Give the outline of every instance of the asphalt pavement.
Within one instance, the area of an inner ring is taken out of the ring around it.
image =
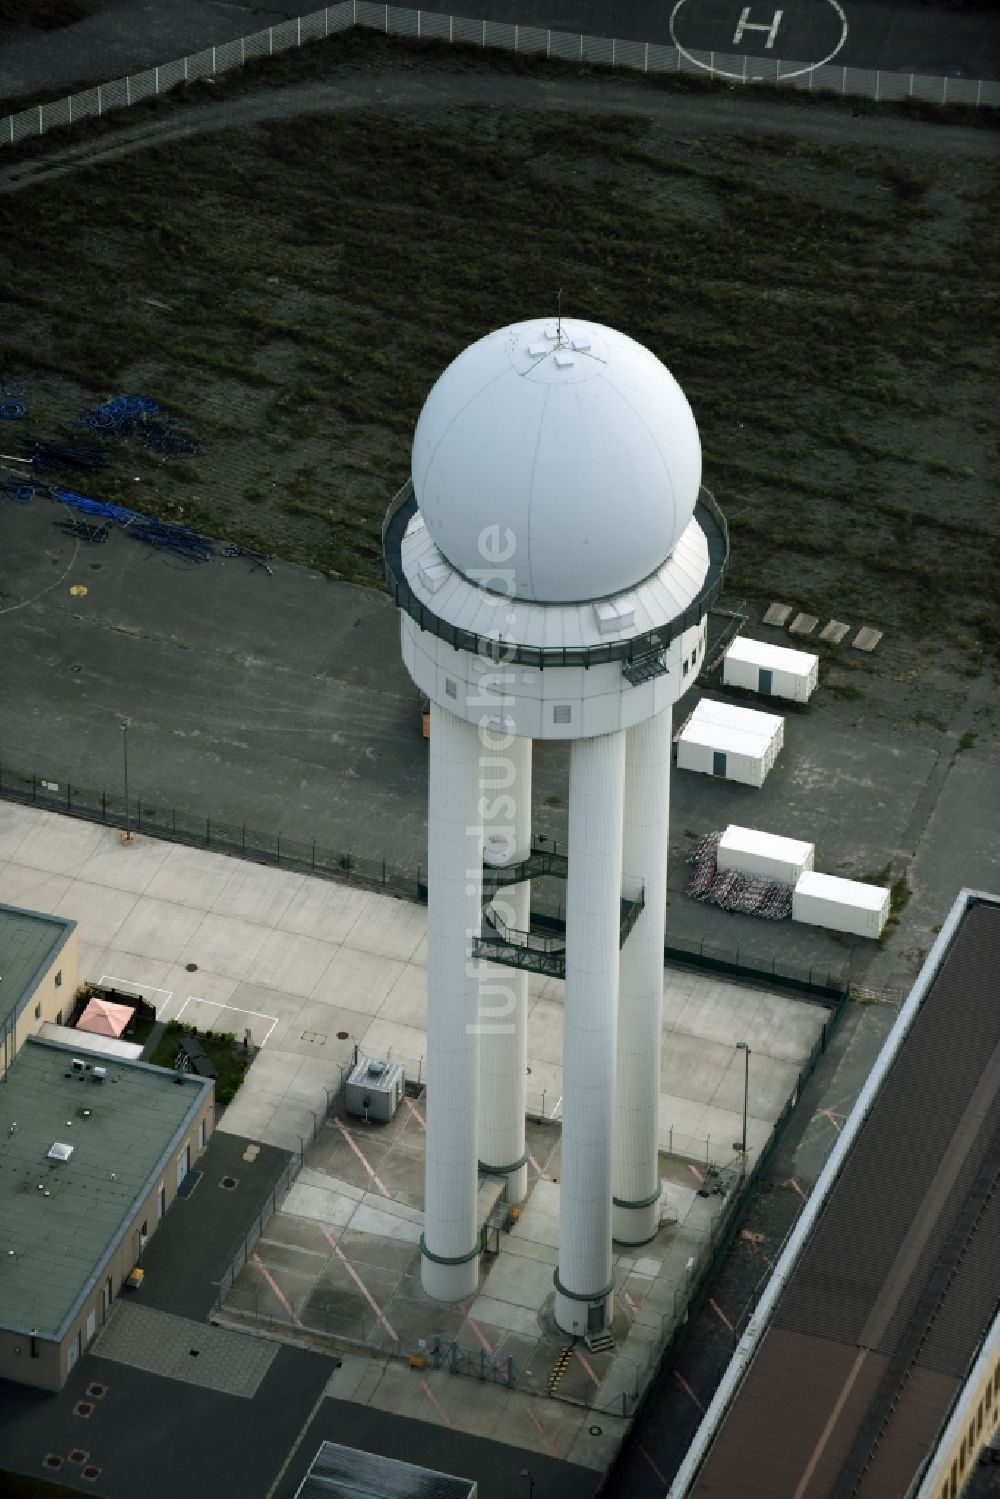
[[[747,7],[739,0],[518,0],[464,0],[456,9],[465,16],[578,33],[671,45],[698,52],[716,52],[795,62],[807,67],[828,61],[848,67],[981,79],[1000,78],[1000,12],[984,0],[848,0],[761,0]],[[71,26],[48,32],[0,28],[0,96],[10,99],[44,89],[111,79],[239,38],[318,8],[309,3],[231,4],[197,0],[108,0],[96,14]],[[401,8],[448,11],[446,2],[424,7],[409,0]]]

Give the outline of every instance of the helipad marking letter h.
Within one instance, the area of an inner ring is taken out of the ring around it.
[[[779,9],[774,12],[773,19],[770,24],[750,22],[749,18],[752,8],[748,5],[743,8],[733,39],[733,45],[738,45],[746,31],[758,31],[767,33],[766,48],[773,49],[779,26],[783,16],[783,10]]]

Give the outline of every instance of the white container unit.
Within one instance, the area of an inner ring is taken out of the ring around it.
[[[802,702],[807,701],[818,683],[819,660],[817,655],[738,636],[727,649],[724,660],[723,684],[744,688],[768,696],[774,696]]]
[[[693,770],[756,787],[761,787],[776,759],[783,742],[783,721],[781,717],[702,700],[677,736],[677,766],[681,769]]]
[[[807,870],[799,878],[794,889],[792,915],[794,920],[864,937],[879,938],[890,913],[890,891],[881,887]]]
[[[813,844],[730,824],[720,840],[717,855],[717,866],[720,871],[731,870],[763,878],[773,883],[793,887],[805,870],[813,870],[815,852]]]

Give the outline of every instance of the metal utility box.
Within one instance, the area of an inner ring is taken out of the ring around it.
[[[360,1056],[348,1077],[345,1088],[346,1109],[352,1114],[383,1122],[391,1119],[401,1103],[405,1085],[405,1068],[401,1063]]]
[[[727,649],[724,660],[723,684],[739,687],[768,696],[780,697],[799,702],[807,701],[818,684],[819,659],[817,655],[738,636]]]
[[[794,890],[792,915],[794,920],[864,937],[879,938],[890,911],[890,890],[873,885],[806,870],[799,878]]]
[[[677,736],[677,765],[679,769],[694,770],[757,787],[762,786],[783,744],[785,721],[779,716],[702,699]]]
[[[803,872],[813,868],[815,850],[813,844],[730,824],[720,839],[717,852],[717,868],[721,871],[733,870],[787,886],[794,886]]]

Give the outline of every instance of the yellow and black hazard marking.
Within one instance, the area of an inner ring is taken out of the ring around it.
[[[573,1347],[571,1345],[562,1349],[554,1365],[547,1384],[547,1389],[550,1394],[555,1392],[573,1356]]]

